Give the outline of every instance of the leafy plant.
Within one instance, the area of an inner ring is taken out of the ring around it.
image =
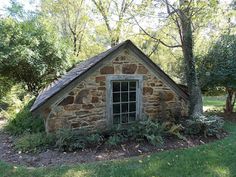
[[[120,133],[116,133],[108,137],[107,141],[106,139],[106,144],[111,147],[116,146],[119,144],[124,143],[122,142],[127,141],[127,137],[125,136],[123,135],[125,134]]]
[[[145,139],[152,144],[156,146],[157,146],[163,143],[162,134],[163,136],[163,129],[157,121],[151,120],[147,118],[143,118],[145,119],[138,122],[137,122],[127,130],[128,137],[131,139],[141,141],[145,140]]]
[[[33,100],[32,99],[29,103],[24,106],[22,110],[15,115],[15,117],[9,119],[7,124],[5,128],[10,134],[16,135],[20,135],[24,133],[34,133],[43,132],[44,130],[44,123],[42,118],[38,117],[34,117],[30,111],[30,108],[33,102]]]
[[[215,115],[210,116],[198,115],[200,116],[193,117],[193,118],[186,121],[186,133],[195,135],[199,134],[203,134],[205,136],[214,136],[219,137],[221,132],[222,132],[222,127],[223,129],[224,122],[223,118],[220,117]]]
[[[162,124],[163,130],[164,128],[165,133],[176,136],[180,139],[185,140],[186,140],[186,137],[184,135],[183,136],[181,132],[185,129],[184,128],[181,124],[176,124],[173,122],[163,122]]]
[[[83,149],[99,145],[102,141],[103,140],[102,135],[98,134],[93,134],[87,135],[77,131],[75,131],[68,129],[60,129],[60,130],[56,132],[56,147],[61,151],[72,151],[80,149]]]
[[[53,134],[40,133],[33,133],[35,134],[26,133],[17,139],[15,143],[15,148],[20,151],[25,152],[35,152],[51,147],[54,143],[55,145],[55,138]]]

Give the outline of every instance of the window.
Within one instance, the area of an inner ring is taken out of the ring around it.
[[[141,91],[140,93],[141,76],[119,75],[121,76],[110,76],[108,79],[109,86],[108,93],[109,100],[107,105],[109,113],[108,115],[111,123],[115,125],[121,124],[125,124],[133,122],[138,119],[138,118],[140,114],[140,100],[141,96],[140,95]]]
[[[137,85],[137,81],[112,81],[112,110],[113,124],[117,124],[128,123],[136,120],[136,94],[137,94],[136,90]]]

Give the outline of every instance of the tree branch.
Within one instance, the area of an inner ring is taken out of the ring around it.
[[[182,47],[182,45],[169,45],[167,44],[163,41],[162,40],[151,35],[145,30],[144,30],[138,22],[134,16],[134,19],[136,23],[143,32],[148,36],[157,42],[158,42],[165,46],[166,47],[173,48]]]

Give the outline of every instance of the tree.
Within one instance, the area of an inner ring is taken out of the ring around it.
[[[233,108],[235,103],[236,95],[236,35],[222,35],[212,46],[208,52],[208,54],[203,58],[202,65],[200,69],[201,82],[203,87],[224,87],[227,93],[227,97],[226,101],[225,112],[226,114],[230,114],[233,112]]]
[[[142,0],[138,5],[134,0],[123,0],[119,1],[113,0],[92,0],[99,14],[101,15],[104,22],[109,35],[110,45],[111,47],[114,46],[120,42],[121,34],[125,36],[125,34],[121,32],[124,31],[124,27],[126,24],[126,28],[128,26],[130,22],[129,21],[134,17],[131,17],[135,14],[138,14],[145,10],[147,6],[148,6],[150,2],[146,0],[146,1]]]
[[[50,19],[50,22],[58,28],[58,30],[64,38],[69,38],[70,43],[72,43],[74,54],[74,55],[78,57],[78,56],[81,51],[82,44],[88,22],[88,18],[86,13],[85,2],[84,0],[55,0],[57,1],[51,0],[43,0],[42,3],[41,7],[42,9],[42,13],[45,17],[45,19]]]
[[[45,30],[44,26],[40,25],[36,20],[34,20],[19,22],[10,18],[0,19],[0,76],[16,82],[17,83],[22,83],[26,85],[25,89],[31,92],[37,93],[39,89],[43,87],[50,82],[55,79],[58,75],[64,71],[67,65],[67,54],[66,49],[60,44],[58,39],[56,35],[51,32]]]
[[[149,36],[158,43],[169,48],[181,48],[183,56],[185,69],[185,76],[187,83],[190,98],[189,103],[189,115],[193,117],[203,113],[203,106],[201,94],[201,90],[199,84],[197,76],[194,52],[194,39],[193,32],[195,32],[199,25],[199,21],[208,15],[210,7],[214,7],[216,1],[208,1],[210,2],[203,1],[181,0],[175,1],[171,1],[171,3],[167,0],[163,0],[161,1],[157,1],[156,8],[160,3],[160,10],[163,5],[165,6],[167,11],[164,23],[170,27],[173,31],[177,31],[177,35],[167,34],[174,39],[175,43],[173,44],[169,44],[155,35],[151,35],[139,25],[140,24],[136,21],[144,33]]]

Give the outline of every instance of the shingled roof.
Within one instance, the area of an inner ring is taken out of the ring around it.
[[[66,87],[75,80],[84,74],[94,66],[105,58],[107,57],[118,50],[119,48],[124,47],[129,47],[127,46],[134,48],[140,54],[148,60],[148,61],[157,71],[162,77],[163,79],[168,80],[169,83],[174,86],[178,92],[180,92],[183,97],[183,98],[188,99],[188,94],[187,94],[167,75],[153,62],[140,50],[129,40],[127,40],[123,42],[87,60],[78,64],[72,69],[60,78],[49,85],[39,93],[31,109],[32,112],[39,108],[41,106],[45,103],[52,97],[58,93],[64,88]]]

